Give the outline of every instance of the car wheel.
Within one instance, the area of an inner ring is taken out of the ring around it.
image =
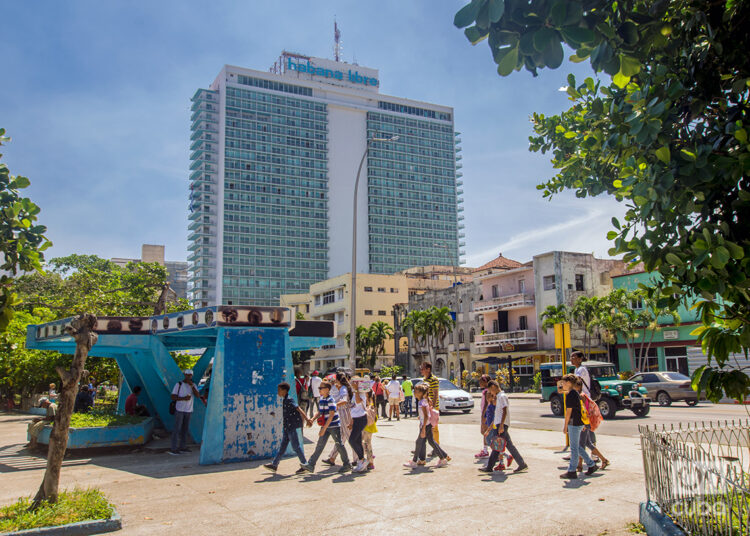
[[[647,415],[648,414],[650,410],[650,406],[643,406],[641,407],[635,408],[632,410],[636,416],[642,417]]]
[[[667,407],[671,405],[672,401],[672,400],[669,394],[663,391],[658,392],[656,398],[660,406]]]
[[[551,397],[550,402],[550,406],[552,413],[556,416],[562,416],[563,412],[563,406],[561,398],[556,395]]]
[[[616,402],[609,397],[603,396],[598,402],[599,408],[603,418],[606,419],[610,419],[614,418],[617,410]]]
[[[696,406],[698,403],[698,399],[687,399],[686,402],[688,406]]]
[[[462,410],[464,414],[468,414],[471,410],[469,409],[466,409]]]

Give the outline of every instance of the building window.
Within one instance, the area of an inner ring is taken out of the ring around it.
[[[584,291],[584,278],[583,274],[575,274],[575,287],[576,291]]]
[[[471,328],[469,334],[469,342],[471,343],[475,342],[475,329],[473,328]]]
[[[492,298],[497,298],[499,295],[498,289],[498,285],[493,285],[491,288],[492,294]]]
[[[367,292],[372,292],[373,290],[373,288],[371,287],[364,287],[364,291]]]
[[[556,288],[555,279],[555,275],[550,275],[552,276],[544,276],[543,279],[543,286],[544,290],[552,290]]]
[[[528,329],[527,316],[524,315],[519,317],[519,329],[522,330],[526,330]]]
[[[643,309],[643,302],[641,297],[631,300],[631,304],[630,305],[632,310],[638,310]]]
[[[522,279],[518,281],[518,292],[521,294],[525,293],[526,289],[525,288],[525,280]]]
[[[458,334],[458,342],[460,343],[464,343],[464,331],[461,329]]]
[[[318,306],[321,304],[321,297],[320,295],[316,295],[315,298],[315,305]]]
[[[655,371],[659,370],[659,366],[656,348],[650,347],[646,353],[643,348],[636,348],[634,354],[637,360],[637,363],[640,363],[641,356],[645,356],[645,366],[643,367],[643,371]]]
[[[492,331],[493,333],[497,333],[499,328],[498,320],[496,319],[494,319],[492,325]]]
[[[386,316],[387,314],[388,313],[384,310],[379,310],[378,313],[379,316]]]
[[[366,316],[371,316],[373,315],[373,311],[371,310],[365,310],[364,313]]]
[[[343,288],[339,288],[336,292],[337,296],[337,300],[343,300],[344,296],[344,290]]]
[[[390,292],[393,293],[397,293],[399,292],[398,288],[390,288]]]
[[[387,290],[383,287],[378,287],[377,291],[380,292],[385,293],[386,291]]]
[[[332,291],[328,291],[322,294],[322,301],[323,305],[333,303],[335,302],[335,293],[332,289]]]

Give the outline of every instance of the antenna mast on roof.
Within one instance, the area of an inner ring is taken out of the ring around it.
[[[334,57],[336,62],[340,62],[341,50],[341,33],[338,28],[336,20],[334,18]]]

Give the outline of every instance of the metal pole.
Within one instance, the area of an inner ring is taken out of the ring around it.
[[[353,217],[352,260],[351,277],[350,300],[350,330],[349,353],[349,366],[353,374],[356,369],[356,299],[357,289],[356,285],[357,263],[357,219],[358,197],[358,189],[361,171],[363,165],[369,151],[369,145],[371,140],[368,140],[366,147],[359,165],[354,187],[353,208]]]

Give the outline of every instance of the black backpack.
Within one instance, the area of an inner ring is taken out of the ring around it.
[[[171,402],[170,400],[169,410],[169,414],[173,416],[176,412],[176,402],[178,401],[173,400]],[[178,397],[180,392],[182,382],[179,382],[178,393]]]

